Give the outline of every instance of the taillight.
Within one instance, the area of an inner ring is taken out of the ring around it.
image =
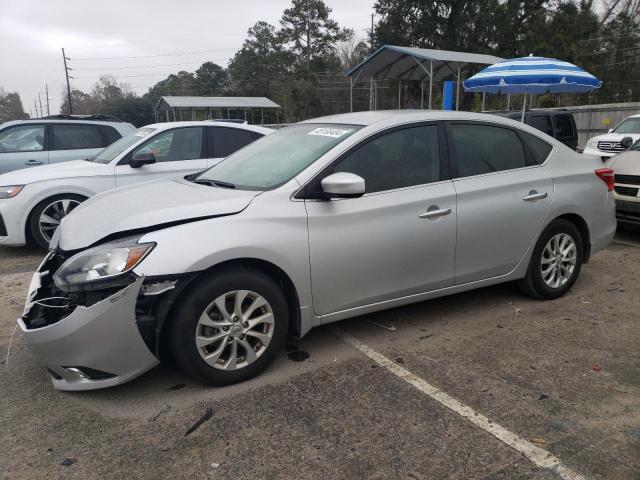
[[[608,191],[613,191],[615,183],[614,171],[610,168],[603,168],[595,170],[595,174],[607,185]]]

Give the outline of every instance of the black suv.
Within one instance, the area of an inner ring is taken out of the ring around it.
[[[525,123],[553,137],[566,145],[576,151],[578,142],[578,133],[574,118],[570,112],[561,110],[530,110],[525,112]],[[522,117],[522,111],[511,111],[507,112],[489,112],[497,115],[520,121]]]

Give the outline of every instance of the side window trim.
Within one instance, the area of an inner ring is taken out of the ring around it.
[[[505,125],[485,121],[465,120],[449,120],[444,122],[447,136],[447,144],[451,160],[451,179],[453,180],[478,177],[486,175],[499,174],[505,172],[509,172],[526,168],[530,168],[539,166],[536,162],[527,145],[519,133],[520,129]],[[458,158],[452,135],[451,128],[453,124],[462,124],[481,125],[509,130],[513,131],[521,144],[525,155],[525,166],[516,168],[483,173],[475,175],[460,177],[458,169]]]
[[[351,147],[340,155],[327,165],[294,194],[292,198],[297,199],[304,199],[315,200],[319,199],[317,188],[315,188],[326,175],[334,166],[345,158],[364,146],[380,137],[397,131],[425,126],[437,126],[438,130],[439,155],[440,171],[439,179],[429,183],[367,193],[363,196],[374,195],[423,186],[443,182],[452,179],[451,170],[451,164],[444,123],[443,121],[423,121],[394,126],[372,134]]]
[[[206,127],[201,126],[193,125],[191,126],[185,126],[168,129],[157,132],[153,135],[145,140],[143,143],[138,145],[132,149],[119,161],[118,161],[117,165],[129,165],[132,157],[132,153],[144,147],[159,136],[176,130],[188,128],[200,128],[201,130]],[[206,157],[202,154],[206,153],[205,147],[206,143],[205,137],[207,132],[203,130],[201,138],[200,158],[197,159],[206,159]]]

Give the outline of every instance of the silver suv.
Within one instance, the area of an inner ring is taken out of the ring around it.
[[[29,167],[72,160],[80,160],[91,157],[110,144],[134,131],[135,127],[114,117],[102,115],[73,116],[69,115],[54,115],[38,119],[6,122],[0,125],[0,174]]]
[[[582,156],[530,126],[496,116],[457,112],[377,112],[338,115],[302,122],[255,141],[208,170],[190,177],[146,183],[101,193],[83,203],[64,219],[51,240],[51,252],[32,279],[24,316],[18,321],[25,339],[50,374],[55,388],[70,390],[98,388],[124,383],[158,364],[161,352],[170,354],[185,373],[209,384],[222,385],[249,379],[264,370],[284,347],[286,334],[305,335],[312,327],[375,311],[508,281],[517,281],[525,292],[539,299],[554,299],[564,294],[574,285],[584,261],[611,242],[616,227],[612,169],[602,168],[601,160]]]

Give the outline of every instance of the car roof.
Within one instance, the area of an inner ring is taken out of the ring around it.
[[[119,121],[97,120],[88,118],[84,119],[44,118],[32,118],[34,119],[12,120],[0,124],[0,128],[10,126],[23,124],[36,123],[75,124],[83,123],[87,124],[106,125],[117,128],[123,125],[128,125],[135,129],[132,125],[126,122]]]
[[[159,130],[164,130],[177,127],[196,126],[202,126],[204,125],[214,127],[225,127],[243,130],[247,130],[266,135],[275,132],[275,130],[261,126],[219,121],[187,121],[165,122],[146,125],[140,128],[153,128]]]
[[[461,111],[419,110],[384,110],[382,111],[367,111],[333,115],[311,119],[300,122],[300,124],[313,123],[331,123],[352,125],[367,126],[384,121],[401,124],[406,122],[417,121],[460,120],[491,121],[495,122],[498,118],[501,123],[517,126],[524,127],[522,123],[511,120],[505,117],[492,114]]]

